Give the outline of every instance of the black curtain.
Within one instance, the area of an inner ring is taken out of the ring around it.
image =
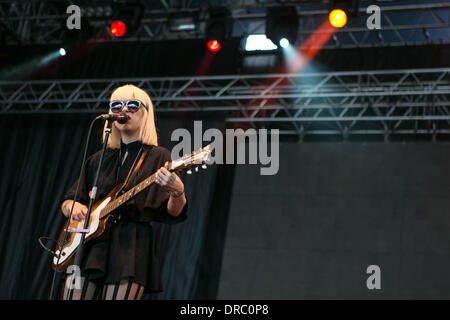
[[[186,40],[131,43],[105,43],[92,48],[82,48],[68,49],[67,55],[52,61],[45,65],[41,65],[39,61],[44,57],[58,50],[60,46],[17,46],[4,49],[0,61],[0,79],[5,80],[30,78],[35,79],[111,78],[132,77],[155,77],[230,74],[238,74],[279,72],[278,65],[283,61],[283,55],[279,53],[278,64],[272,65],[262,68],[254,68],[244,67],[243,58],[252,55],[259,55],[264,53],[245,54],[241,52],[239,39],[231,39],[220,52],[214,55],[208,68],[203,70],[199,67],[208,55],[203,40]],[[450,60],[446,58],[450,55],[450,44],[436,44],[434,45],[407,47],[409,46],[358,48],[333,50],[329,49],[321,50],[314,59],[302,71],[307,72],[316,72],[391,69],[430,68],[449,67]],[[34,58],[36,63],[30,63]]]
[[[64,115],[5,115],[0,118],[1,146],[0,174],[2,178],[0,185],[0,257],[0,299],[48,299],[53,271],[50,265],[52,257],[39,246],[37,239],[41,236],[57,237],[65,220],[57,203],[79,174],[83,149],[88,127],[93,115],[68,114]],[[177,225],[154,225],[162,270],[164,292],[144,297],[154,299],[192,299],[198,297],[209,299],[216,298],[230,192],[233,176],[233,167],[216,165],[193,175],[183,176],[190,206],[187,221]],[[170,141],[170,132],[176,127],[184,127],[190,130],[195,117],[179,116],[175,118],[157,118],[160,144],[170,149],[176,142]],[[100,149],[102,128],[99,123],[95,128],[89,150],[90,154]],[[203,118],[203,128],[213,127],[224,129],[224,119]],[[55,244],[49,243],[53,249]]]

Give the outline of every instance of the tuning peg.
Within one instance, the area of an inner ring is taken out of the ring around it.
[[[205,165],[204,163],[202,166],[202,169],[206,169],[207,167],[206,163]]]
[[[187,171],[186,173],[189,175],[192,174],[192,170],[190,169],[188,170]]]
[[[197,165],[195,168],[195,172],[198,172],[199,170]]]

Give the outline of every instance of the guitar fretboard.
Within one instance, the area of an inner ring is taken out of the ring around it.
[[[123,204],[142,191],[152,184],[156,179],[156,173],[155,173],[149,177],[138,184],[134,187],[111,202],[107,204],[100,214],[100,218],[102,218],[116,209]]]

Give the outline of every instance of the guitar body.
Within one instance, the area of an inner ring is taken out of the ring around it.
[[[84,242],[85,243],[94,239],[99,240],[107,239],[110,226],[117,221],[117,217],[113,212],[101,218],[101,212],[105,207],[105,206],[117,198],[117,194],[124,184],[119,184],[106,196],[101,200],[95,203],[92,207],[88,226],[89,232],[86,234]],[[61,272],[65,271],[73,262],[77,250],[81,242],[82,233],[68,233],[66,241],[60,257],[57,269]],[[58,254],[61,250],[61,246],[60,246],[64,236],[66,223],[60,233],[56,247],[55,253]],[[83,229],[85,221],[73,221],[68,227],[76,229]],[[53,268],[55,268],[58,261],[58,257],[54,257],[52,263]]]

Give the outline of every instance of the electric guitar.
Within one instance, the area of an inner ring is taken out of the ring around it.
[[[107,237],[109,229],[117,220],[117,214],[115,214],[115,210],[151,185],[155,182],[157,173],[156,172],[128,191],[119,196],[118,193],[124,185],[124,182],[118,185],[105,197],[97,202],[92,206],[87,229],[83,229],[85,221],[68,221],[65,225],[69,231],[67,235],[65,243],[61,246],[66,228],[63,228],[58,239],[55,251],[55,256],[52,262],[52,267],[61,272],[65,271],[73,262],[75,254],[81,243],[82,232],[86,233],[84,243],[94,239],[101,240]],[[195,171],[198,171],[198,166],[202,165],[202,168],[206,168],[206,161],[209,159],[211,152],[210,144],[177,160],[173,161],[169,164],[169,171],[180,170],[188,170],[188,174],[192,173],[191,167],[195,167]]]

